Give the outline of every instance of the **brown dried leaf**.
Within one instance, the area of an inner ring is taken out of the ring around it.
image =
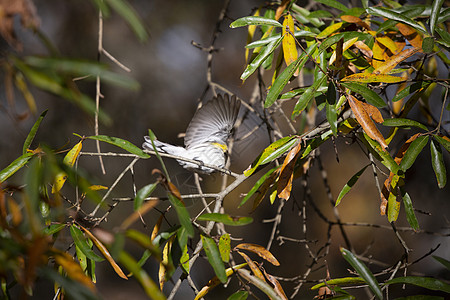
[[[364,42],[360,41],[356,41],[354,44],[354,46],[358,48],[364,55],[366,59],[370,62],[373,55],[372,49],[369,48]]]
[[[282,199],[289,200],[292,186],[294,167],[299,156],[301,148],[301,142],[299,141],[297,145],[289,151],[281,167],[277,185],[277,192],[278,196]]]
[[[395,55],[392,56],[383,63],[378,65],[376,69],[373,72],[373,74],[386,74],[396,67],[399,63],[413,55],[421,49],[417,48],[408,48]]]
[[[369,114],[367,112],[364,108],[364,106],[361,101],[357,100],[354,96],[350,95],[346,95],[351,108],[358,122],[369,137],[379,142],[381,146],[385,149],[388,147],[386,143],[384,138],[373,122],[370,118]]]
[[[102,254],[107,260],[113,268],[118,275],[122,278],[128,280],[128,278],[124,273],[117,263],[116,263],[111,255],[107,249],[100,240],[99,240],[88,230],[82,226],[78,224],[82,230],[86,233],[96,246]]]
[[[164,217],[164,214],[161,214],[156,223],[152,231],[151,237],[151,241],[153,241],[156,237],[160,229],[162,221]]]
[[[243,243],[236,246],[235,249],[241,249],[250,251],[257,254],[264,259],[276,266],[279,266],[280,264],[274,256],[268,250],[261,246],[256,244],[247,243]]]
[[[396,26],[404,37],[408,40],[413,47],[418,48],[420,52],[421,50],[423,40],[422,36],[414,29],[411,27],[405,24],[401,23],[397,23]]]
[[[274,287],[274,289],[276,292],[282,299],[287,300],[288,300],[288,298],[285,293],[281,285],[277,279],[273,276],[272,275],[267,273],[263,267],[264,274],[269,281],[271,282]]]
[[[361,102],[361,105],[362,103],[364,109],[375,122],[379,123],[383,123],[384,121],[384,120],[380,111],[379,110],[379,109],[372,105],[364,102]]]
[[[57,251],[55,255],[55,260],[58,265],[62,266],[67,273],[68,277],[80,283],[91,290],[91,291],[95,291],[95,287],[90,278],[86,276],[80,265],[74,260],[74,258],[67,253]]]
[[[370,26],[366,23],[361,20],[360,18],[350,15],[343,15],[339,18],[341,18],[341,20],[349,23],[353,23],[368,30],[370,30]]]
[[[13,226],[17,227],[22,221],[23,220],[23,216],[21,212],[20,207],[12,198],[8,198],[8,201],[9,211],[12,216],[12,222]]]
[[[242,252],[238,251],[237,251],[244,259],[247,263],[255,276],[256,276],[262,280],[265,281],[265,277],[263,275],[261,271],[257,265],[249,256]]]

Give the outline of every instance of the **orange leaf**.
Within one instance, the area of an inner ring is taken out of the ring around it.
[[[383,63],[379,65],[378,66],[373,72],[373,74],[385,74],[389,72],[396,67],[399,63],[413,55],[421,49],[418,48],[408,48],[397,54],[391,57]]]
[[[113,268],[118,275],[122,278],[128,280],[128,278],[124,273],[122,270],[114,260],[113,258],[105,246],[88,230],[82,226],[78,224],[89,237],[93,242],[102,254],[107,260]]]
[[[279,7],[277,9],[275,15],[275,20],[278,20],[280,18],[287,6],[290,2],[290,0],[283,0]]]
[[[151,241],[153,241],[156,237],[160,229],[161,225],[164,215],[165,214],[161,214],[156,223],[153,229],[151,236]]]
[[[280,174],[278,178],[277,191],[278,196],[282,199],[288,200],[290,198],[290,194],[292,187],[292,183],[293,177],[294,167],[299,155],[301,148],[301,141],[295,147],[290,150],[286,157],[280,170]]]
[[[15,202],[13,198],[8,198],[8,202],[9,210],[12,216],[12,224],[15,226],[17,226],[22,222],[23,218],[20,208],[20,206]]]
[[[363,106],[364,109],[375,122],[379,123],[383,123],[384,121],[380,111],[376,107],[364,102],[360,102]]]
[[[73,257],[66,253],[58,251],[55,255],[55,260],[58,265],[62,266],[67,273],[68,277],[80,283],[88,288],[92,291],[95,291],[95,287],[90,278],[86,276],[80,265],[75,261]]]
[[[259,205],[264,198],[267,193],[267,192],[274,182],[277,177],[278,177],[279,171],[278,169],[271,174],[259,188],[257,192],[256,191],[256,196],[253,202],[253,206],[252,211],[254,211]]]
[[[282,299],[287,300],[288,300],[288,298],[285,293],[281,285],[277,279],[273,276],[265,271],[263,268],[264,274],[269,281],[271,282],[274,287],[274,289],[276,292]]]
[[[262,280],[265,281],[265,279],[261,271],[257,265],[249,256],[242,252],[238,251],[237,251],[244,259],[247,263],[254,274],[256,276]]]
[[[363,104],[352,95],[346,95],[351,108],[358,122],[369,137],[379,142],[381,146],[385,149],[388,147],[386,143],[384,138],[371,119],[368,113],[365,109]]]
[[[295,31],[293,17],[289,14],[287,14],[284,19],[283,23],[282,34],[284,36],[282,42],[283,55],[287,66],[288,66],[294,61],[298,59],[298,55],[295,38],[293,37],[294,29]],[[298,69],[295,74],[296,76],[298,73]]]
[[[279,266],[280,264],[270,251],[261,246],[256,244],[247,243],[243,243],[238,245],[234,248],[240,249],[247,250],[257,254],[264,259],[276,266]]]
[[[135,211],[125,219],[122,223],[120,227],[120,229],[124,231],[125,230],[129,227],[137,220],[143,215],[144,215],[158,203],[158,201],[149,201],[145,203],[139,208],[139,209]]]
[[[368,30],[370,30],[370,26],[364,22],[359,18],[351,15],[343,15],[339,18],[344,21],[349,23],[353,23],[358,25]]]
[[[404,155],[408,149],[410,145],[416,138],[420,136],[420,133],[417,133],[409,138],[402,146],[397,153],[394,159],[395,162],[400,165],[401,162]]]
[[[404,37],[408,40],[413,47],[418,48],[420,52],[421,50],[423,40],[422,36],[414,29],[411,27],[402,23],[397,23],[396,26]]]

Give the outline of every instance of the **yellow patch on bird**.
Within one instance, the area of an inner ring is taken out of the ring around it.
[[[227,152],[228,150],[228,149],[227,145],[213,142],[214,143],[210,143],[213,145],[217,147],[222,149],[224,151],[222,152]]]

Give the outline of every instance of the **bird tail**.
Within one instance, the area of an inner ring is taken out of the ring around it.
[[[178,156],[184,156],[185,150],[186,152],[185,148],[168,144],[157,140],[154,140],[153,142],[155,146],[157,151]],[[152,142],[149,136],[144,136],[145,141],[142,146],[145,149],[150,150],[154,150],[152,143]]]

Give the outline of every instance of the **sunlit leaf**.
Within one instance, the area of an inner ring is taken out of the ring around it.
[[[450,151],[450,140],[449,138],[445,136],[433,135],[433,138],[437,140],[449,153]],[[1,179],[0,181],[2,181]]]
[[[347,76],[340,81],[345,82],[349,82],[370,83],[377,82],[390,83],[396,83],[401,82],[406,80],[405,78],[401,77],[383,74],[360,73],[359,73],[355,74],[352,74]]]
[[[241,269],[237,271],[241,277],[245,280],[248,281],[256,287],[267,295],[268,299],[275,300],[283,300],[270,284],[266,282],[255,276],[251,275],[250,271],[249,271],[245,269]]]
[[[438,18],[440,14],[441,8],[444,2],[444,0],[437,0],[432,2],[432,8],[429,21],[430,31],[430,32],[433,36],[435,30]]]
[[[258,40],[248,44],[245,47],[249,49],[260,47],[261,47],[270,43],[282,37],[281,33],[277,34],[274,34],[267,38]],[[294,31],[294,35],[296,38],[301,37],[314,37],[317,35],[316,34],[310,31],[302,30],[298,31]]]
[[[238,207],[238,208],[245,204],[254,194],[260,193],[259,188],[260,190],[260,188],[266,180],[277,168],[277,167],[271,169],[262,176],[255,184],[251,189],[245,196],[242,200]]]
[[[342,82],[341,84],[345,87],[346,87],[352,91],[357,93],[361,95],[367,102],[377,107],[382,107],[386,106],[386,104],[380,96],[375,92],[364,85],[357,83],[349,81],[347,82]]]
[[[121,148],[132,154],[134,154],[141,158],[149,158],[150,156],[141,149],[130,142],[126,140],[120,138],[102,135],[99,135],[95,136],[90,136],[86,138],[97,140],[111,144]]]
[[[443,157],[442,151],[439,144],[432,139],[431,140],[430,146],[431,152],[431,156],[432,166],[435,173],[439,188],[441,188],[441,189],[445,187],[447,178],[446,177],[446,169]]]
[[[400,118],[393,118],[389,119],[385,119],[383,123],[384,126],[397,127],[416,127],[420,128],[424,130],[427,130],[427,127],[419,122],[415,121],[415,120]]]
[[[99,261],[103,261],[104,259],[96,254],[91,248],[88,244],[82,232],[79,228],[74,225],[70,226],[70,232],[76,246],[85,254],[87,258],[91,259],[91,260],[99,262]]]
[[[242,252],[238,251],[237,252],[238,254],[242,256],[250,268],[253,274],[257,277],[264,281],[265,281],[264,275],[262,273],[258,266],[249,256]]]
[[[23,146],[23,150],[22,154],[24,154],[25,155],[30,146],[33,141],[39,127],[48,110],[44,110],[46,111],[42,112],[31,129],[25,141]]]
[[[276,258],[274,257],[272,253],[260,245],[248,243],[243,243],[238,245],[234,248],[239,249],[241,249],[250,251],[257,254],[264,259],[276,266],[279,266],[280,264]]]
[[[249,176],[261,165],[263,165],[272,161],[280,156],[290,149],[296,142],[295,137],[293,136],[288,136],[280,139],[274,142],[266,148],[263,151],[255,160],[252,164],[248,169],[244,171],[245,176]]]
[[[220,255],[220,253],[215,242],[212,238],[202,235],[200,235],[203,246],[209,262],[211,266],[212,266],[214,270],[216,275],[223,284],[227,281],[227,277],[224,265]]]
[[[405,16],[405,15],[383,7],[379,7],[371,6],[366,9],[367,13],[373,15],[386,18],[390,20],[394,20],[406,24],[423,33],[427,33],[426,32],[421,26],[411,19]]]
[[[403,61],[416,53],[421,49],[417,48],[408,48],[397,54],[390,57],[384,62],[377,67],[373,72],[373,74],[386,74],[396,67],[399,63]]]
[[[342,189],[336,201],[335,206],[339,205],[339,204],[344,196],[347,194],[356,183],[361,175],[362,175],[368,166],[368,165],[364,167],[354,175],[349,180]]]
[[[263,48],[253,60],[246,68],[239,79],[244,80],[246,79],[256,71],[267,58],[270,54],[272,54],[277,47],[278,47],[282,40],[281,36],[280,38],[273,41]]]
[[[287,14],[284,19],[283,24],[282,32],[283,38],[282,44],[283,54],[287,66],[288,66],[292,63],[297,60],[298,56],[297,48],[295,38],[293,37],[294,29],[294,22],[292,16],[289,14]]]
[[[336,23],[332,24],[327,27],[316,36],[317,39],[319,39],[327,37],[331,34],[335,32],[340,29],[343,25],[345,23],[341,22]]]
[[[347,261],[364,280],[369,286],[372,291],[379,299],[383,299],[383,295],[378,283],[376,279],[372,273],[363,262],[362,262],[350,251],[346,249],[341,247],[340,250],[343,256]]]
[[[402,23],[399,23],[395,25],[400,32],[410,43],[413,47],[421,49],[420,48],[422,47],[423,41],[422,35],[415,29],[410,26],[407,25]]]
[[[293,111],[291,118],[294,119],[306,108],[314,96],[315,92],[316,93],[320,86],[326,82],[327,77],[325,76],[324,76],[319,79],[314,81],[312,85],[308,88],[306,90],[298,99]]]
[[[373,149],[376,154],[376,155],[380,156],[381,160],[381,163],[387,167],[392,173],[397,174],[398,170],[399,170],[399,166],[394,160],[388,152],[383,149],[379,143],[373,140],[366,134],[364,134],[365,141],[366,140],[369,144],[371,149]]]
[[[243,17],[236,20],[230,24],[230,28],[235,28],[250,25],[265,25],[278,27],[282,27],[282,24],[275,20],[274,19],[260,16],[246,16],[248,17]]]
[[[341,286],[348,285],[358,285],[366,282],[365,281],[364,279],[360,277],[345,277],[343,278],[338,278],[327,280],[324,282],[322,282],[311,287],[311,290],[315,290],[321,288],[319,287],[335,285]]]
[[[285,159],[281,167],[279,174],[277,185],[277,193],[279,198],[289,200],[292,187],[292,182],[294,174],[294,168],[297,160],[300,154],[300,150],[302,149],[302,144],[300,140],[297,145],[290,150]]]
[[[222,223],[225,225],[234,226],[241,226],[249,224],[253,222],[253,218],[249,217],[234,217],[227,214],[215,213],[207,213],[200,215],[197,220],[204,221],[212,221]]]

